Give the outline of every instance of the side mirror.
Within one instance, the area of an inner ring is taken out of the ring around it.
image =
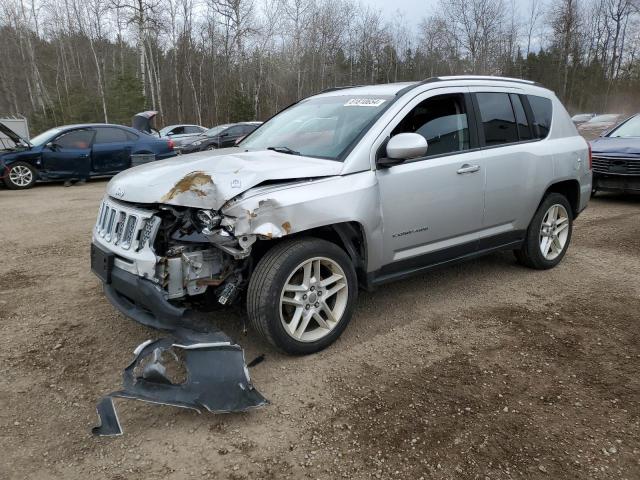
[[[226,137],[230,135],[227,133],[223,133],[219,135],[221,136],[219,137]]]
[[[50,141],[45,145],[49,150],[56,151],[58,150],[58,147],[56,143],[52,141]]]
[[[428,148],[428,144],[425,138],[421,135],[414,133],[402,133],[396,135],[389,140],[386,147],[386,158],[380,158],[377,163],[381,166],[387,167],[402,163],[406,160],[422,157],[426,154]]]

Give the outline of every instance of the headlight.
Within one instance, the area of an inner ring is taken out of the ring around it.
[[[192,145],[197,146],[201,145],[204,142],[202,141],[196,141],[192,143]]]
[[[210,210],[198,210],[195,215],[196,221],[203,233],[207,234],[209,233],[220,224],[222,217],[215,212]]]

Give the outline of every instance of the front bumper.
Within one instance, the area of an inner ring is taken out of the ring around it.
[[[109,301],[124,315],[140,323],[157,329],[170,330],[186,326],[183,322],[187,309],[176,307],[166,300],[161,292],[151,281],[144,279],[118,268],[114,267],[111,273],[111,283],[103,283],[105,294]]]
[[[601,174],[594,172],[593,181],[593,189],[600,191],[624,192],[631,193],[640,193],[640,176],[632,175],[623,175]]]

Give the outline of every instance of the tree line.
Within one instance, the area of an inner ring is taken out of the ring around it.
[[[147,109],[159,110],[158,125],[189,122],[210,126],[231,121],[263,120],[300,98],[334,86],[418,80],[434,76],[465,74],[507,75],[535,80],[554,90],[571,110],[599,112],[640,109],[640,0],[527,0],[443,0],[413,28],[404,13],[386,14],[354,0],[4,0],[0,6],[0,115],[27,116],[33,132],[56,125],[78,122],[105,122],[129,124],[132,114]]]

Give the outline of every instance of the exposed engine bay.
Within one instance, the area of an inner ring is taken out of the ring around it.
[[[217,301],[223,305],[231,304],[246,285],[250,274],[251,262],[249,256],[251,244],[255,241],[255,236],[238,239],[232,234],[230,226],[221,225],[223,217],[210,211],[166,206],[162,206],[156,215],[161,219],[153,246],[159,260],[156,266],[156,276],[166,294],[166,298],[171,300],[208,293],[214,295]]]

